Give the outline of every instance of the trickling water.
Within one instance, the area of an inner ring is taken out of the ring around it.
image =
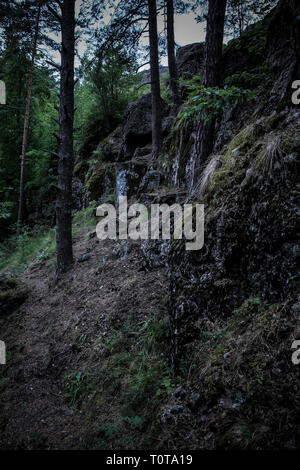
[[[178,149],[175,156],[175,159],[173,165],[173,172],[171,182],[172,186],[176,186],[177,184],[178,177],[179,163],[179,154]]]
[[[120,196],[126,196],[128,191],[128,182],[127,178],[128,170],[126,170],[124,169],[119,172],[116,177],[116,200],[118,200]]]

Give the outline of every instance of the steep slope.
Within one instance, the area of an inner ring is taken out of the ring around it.
[[[203,169],[203,175],[194,191],[188,192],[191,170],[195,155],[196,122],[174,119],[175,112],[164,102],[164,146],[159,161],[151,162],[151,96],[146,95],[129,106],[125,123],[100,144],[92,155],[81,155],[75,168],[76,208],[94,201],[115,201],[121,195],[148,205],[153,202],[203,203],[205,207],[205,241],[203,249],[195,252],[185,251],[185,240],[132,242],[97,241],[94,231],[96,220],[83,231],[84,221],[79,218],[75,243],[76,264],[59,283],[55,283],[52,262],[39,263],[22,276],[30,288],[28,300],[20,309],[1,321],[1,338],[8,344],[9,360],[1,375],[1,448],[117,449],[139,448],[174,449],[295,449],[300,445],[299,365],[292,362],[293,342],[300,339],[299,240],[299,211],[300,109],[291,102],[293,80],[300,79],[299,6],[295,0],[283,0],[265,21],[250,27],[239,40],[232,41],[224,50],[224,82],[256,90],[256,100],[239,106],[227,106],[217,124],[214,153]],[[203,45],[185,47],[181,52],[181,71],[201,71]]]
[[[261,83],[261,91],[253,105],[228,113],[220,124],[216,141],[216,152],[203,170],[202,178],[189,201],[195,203],[205,203],[205,245],[200,252],[187,252],[183,241],[172,242],[169,263],[170,286],[169,301],[173,368],[181,375],[187,376],[187,390],[180,394],[175,404],[182,407],[182,414],[169,422],[175,448],[187,439],[192,447],[209,448],[269,449],[299,447],[299,404],[300,368],[292,362],[292,344],[300,335],[299,261],[300,257],[299,218],[300,196],[299,174],[300,152],[300,111],[292,103],[292,82],[299,77],[299,8],[295,2],[282,2],[268,21],[265,35],[267,60],[269,69],[268,80]],[[197,405],[191,410],[185,403],[190,389],[198,395]],[[193,156],[193,143],[187,156]],[[187,157],[181,163],[186,166]],[[180,172],[188,177],[188,171]]]
[[[152,414],[167,395],[166,387],[171,380],[170,372],[166,364],[167,341],[168,331],[164,304],[167,292],[167,283],[165,269],[148,272],[144,270],[140,251],[134,243],[124,249],[118,242],[110,241],[100,242],[93,236],[96,222],[82,230],[85,220],[81,218],[77,223],[74,251],[77,260],[72,270],[59,283],[55,282],[53,262],[37,262],[21,276],[29,288],[28,298],[21,308],[1,318],[1,338],[7,345],[7,366],[1,366],[0,374],[0,449],[85,449],[138,448],[156,445]]]

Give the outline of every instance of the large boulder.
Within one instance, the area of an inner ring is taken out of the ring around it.
[[[179,77],[185,75],[189,77],[199,73],[202,69],[204,64],[205,52],[205,43],[193,43],[182,47],[177,50],[176,58]]]
[[[119,127],[111,133],[104,141],[100,143],[97,149],[96,153],[100,156],[102,161],[113,162],[117,161],[121,149],[122,143],[122,127]]]
[[[85,183],[83,188],[84,196],[84,203],[86,206],[89,202],[94,201],[100,202],[102,199],[112,195],[114,191],[115,175],[115,167],[114,163],[104,162],[101,160],[91,165],[88,172],[86,176]]]
[[[129,104],[125,118],[125,124],[123,130],[123,145],[119,156],[119,160],[130,160],[134,154],[136,148],[145,146],[151,142],[152,134],[152,101],[151,94],[146,94],[139,99]],[[161,100],[162,117],[164,122],[169,114],[169,107],[165,101]],[[163,129],[168,127],[163,121]]]

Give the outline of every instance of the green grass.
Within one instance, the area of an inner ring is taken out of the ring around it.
[[[43,227],[37,232],[33,232],[29,227],[24,227],[21,234],[12,236],[0,244],[0,273],[8,269],[18,273],[39,262],[48,260],[55,261],[56,241],[56,233],[55,228]],[[73,218],[73,228],[72,233],[74,237],[96,227],[97,220],[95,216],[95,203],[91,202],[88,207],[80,211],[76,212]]]
[[[9,269],[20,271],[38,262],[47,260],[54,256],[55,253],[56,243],[55,229],[44,228],[37,233],[34,233],[28,229],[26,227],[19,236],[15,235],[4,242],[0,245],[0,272]]]
[[[73,217],[73,223],[72,236],[76,236],[80,234],[84,231],[93,227],[95,228],[98,221],[95,215],[96,203],[95,201],[91,201],[88,207],[81,210],[75,213]]]
[[[68,382],[68,391],[64,396],[70,400],[70,405],[74,405],[81,395],[85,380],[87,374],[83,371],[75,371],[68,375],[66,378]]]
[[[165,307],[160,305],[147,320],[138,321],[134,313],[128,315],[116,330],[113,326],[108,330],[106,335],[99,334],[95,339],[92,352],[93,362],[86,371],[86,363],[78,364],[78,369],[66,377],[66,397],[70,400],[72,405],[80,409],[84,416],[89,420],[96,420],[99,424],[98,432],[91,436],[91,442],[86,442],[86,448],[106,449],[113,447],[119,449],[127,449],[134,446],[152,449],[159,433],[160,424],[153,419],[163,405],[181,381],[181,377],[175,377],[169,367],[165,355],[169,341],[169,329]]]

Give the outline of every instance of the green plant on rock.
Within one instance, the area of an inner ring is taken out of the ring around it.
[[[214,87],[206,87],[203,85],[196,85],[192,82],[188,87],[189,96],[184,108],[177,117],[177,119],[203,119],[208,124],[212,122],[214,118],[220,117],[227,106],[232,106],[236,107],[238,105],[255,98],[256,94],[253,90],[244,89],[233,86],[224,85],[224,88]]]
[[[265,84],[266,78],[270,77],[270,67],[266,63],[261,66],[255,68],[250,71],[245,71],[238,73],[233,74],[225,79],[225,84],[229,86],[248,87],[252,89],[257,87],[262,84]]]
[[[160,386],[161,387],[157,390],[156,395],[157,396],[161,396],[166,394],[169,396],[174,391],[175,387],[174,380],[171,379],[171,377],[166,377],[161,381]]]

